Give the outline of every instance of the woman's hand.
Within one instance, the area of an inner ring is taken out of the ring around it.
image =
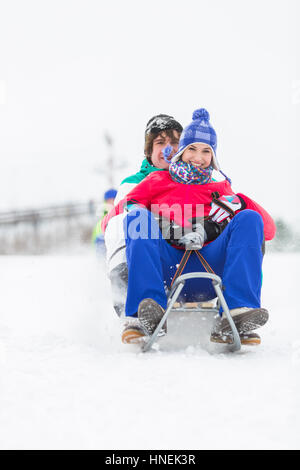
[[[186,251],[187,250],[198,250],[202,248],[207,238],[207,235],[205,230],[202,224],[200,222],[193,227],[197,230],[188,233],[183,236],[179,239],[178,244],[181,245],[185,246]]]
[[[244,201],[236,195],[229,195],[227,196],[222,196],[217,199],[213,200],[211,208],[209,215],[210,219],[218,223],[220,223],[227,219],[232,218],[235,214],[236,211],[244,209],[245,205]]]

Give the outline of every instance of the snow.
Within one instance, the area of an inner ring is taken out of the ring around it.
[[[224,348],[208,343],[209,321],[203,318],[180,321],[179,330],[185,333],[176,347],[175,322],[165,341],[161,340],[159,349],[143,354],[134,346],[120,344],[120,324],[111,306],[109,285],[102,260],[92,251],[84,250],[79,253],[60,254],[45,256],[20,256],[0,257],[0,284],[2,288],[0,302],[0,449],[286,449],[299,448],[300,390],[300,323],[296,297],[300,255],[267,253],[264,264],[263,305],[270,310],[270,322],[260,330],[263,343],[258,347],[244,347],[238,353],[227,353]],[[195,331],[200,330],[199,339]]]

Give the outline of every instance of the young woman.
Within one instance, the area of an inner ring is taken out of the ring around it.
[[[152,334],[161,319],[167,304],[166,285],[170,285],[185,249],[199,250],[216,274],[221,277],[225,286],[224,296],[243,342],[243,336],[252,334],[259,340],[259,336],[251,331],[261,326],[268,320],[268,312],[260,306],[262,262],[263,256],[262,248],[264,240],[271,240],[275,234],[275,225],[269,214],[260,206],[244,194],[233,192],[229,179],[221,170],[216,156],[217,138],[215,131],[210,123],[208,112],[204,108],[193,112],[193,121],[182,132],[177,153],[173,157],[168,171],[152,173],[133,189],[114,209],[103,222],[104,230],[108,221],[118,214],[127,213],[124,222],[128,271],[128,287],[126,305],[126,316],[131,319],[125,327],[122,337],[123,342],[135,342],[143,336]],[[188,301],[198,301],[214,298],[215,294],[210,281],[201,279],[187,281],[182,293],[183,298]],[[219,321],[211,336],[211,341],[226,342],[231,341],[226,318]],[[192,253],[183,272],[193,272],[203,270],[195,253]],[[213,169],[218,170],[225,176],[225,180],[219,182],[211,180]]]

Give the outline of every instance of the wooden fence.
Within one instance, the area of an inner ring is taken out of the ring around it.
[[[27,253],[42,253],[63,246],[67,246],[78,244],[91,243],[92,231],[94,226],[101,215],[102,204],[92,200],[85,203],[69,203],[33,209],[19,210],[0,212],[0,254]]]

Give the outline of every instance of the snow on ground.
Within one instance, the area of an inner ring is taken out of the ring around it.
[[[120,344],[120,326],[111,306],[109,286],[102,261],[89,251],[77,254],[42,256],[0,257],[0,449],[262,449],[284,449],[299,448],[300,421],[300,323],[297,296],[300,254],[266,254],[264,269],[263,304],[270,310],[270,322],[261,329],[262,343],[260,347],[244,347],[238,353],[227,353],[208,343],[209,321],[182,322],[182,331],[191,334],[191,345],[187,339],[175,347],[176,335],[170,331],[168,340],[162,341],[159,350],[144,354],[135,347]],[[199,342],[195,341],[197,328],[199,332]]]

